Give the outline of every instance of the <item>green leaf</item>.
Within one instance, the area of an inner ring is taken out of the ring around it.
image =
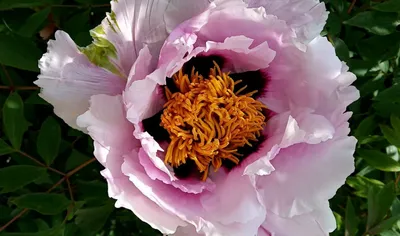
[[[368,164],[377,169],[382,171],[391,172],[396,172],[400,171],[400,163],[399,163],[391,158],[387,155],[375,150],[366,150],[360,149],[362,150],[358,150],[358,152],[359,156],[365,160]]]
[[[363,176],[358,175],[356,176],[351,176],[347,178],[346,182],[348,185],[358,191],[355,192],[356,195],[365,198],[367,198],[368,194],[368,191],[371,185],[377,188],[381,188],[385,185],[381,181],[373,179],[368,178]]]
[[[368,199],[368,212],[367,229],[371,229],[377,225],[386,215],[396,196],[394,189],[394,182],[389,182],[391,183],[386,184],[384,188],[380,189],[373,187],[369,188]]]
[[[0,34],[0,63],[9,66],[24,70],[32,71],[37,73],[39,70],[38,65],[38,61],[42,55],[42,53],[33,42],[28,39],[21,36]]]
[[[380,116],[383,117],[388,118],[393,115],[400,116],[400,103],[396,102],[391,102],[387,101],[389,102],[374,102],[372,105],[375,110],[375,114]]]
[[[338,38],[334,38],[333,40],[333,44],[335,48],[337,56],[342,60],[345,61],[349,60],[350,56],[349,48],[348,48],[346,44],[342,39]]]
[[[39,154],[43,158],[47,165],[50,165],[57,156],[59,151],[59,148],[61,140],[61,129],[57,121],[52,117],[48,117],[43,123],[38,136],[37,141],[37,149]]]
[[[0,188],[2,189],[1,193],[5,193],[14,191],[23,187],[28,184],[33,182],[38,179],[46,175],[46,168],[27,165],[14,165],[0,169]]]
[[[76,213],[75,223],[80,229],[85,231],[88,232],[93,233],[97,232],[102,229],[112,211],[113,211],[114,207],[112,202],[105,205],[98,207],[89,208],[83,209],[79,209]]]
[[[379,93],[374,99],[375,101],[390,102],[400,102],[400,96],[398,96],[400,93],[400,84],[397,84]]]
[[[347,201],[346,209],[345,224],[345,236],[355,236],[357,232],[357,228],[359,223],[359,220],[355,212],[355,210],[350,198],[348,198]]]
[[[390,118],[391,124],[395,131],[395,132],[400,134],[400,118],[396,116],[392,115]]]
[[[103,181],[96,180],[90,181],[86,181],[81,180],[77,181],[77,189],[78,189],[77,193],[80,199],[85,199],[85,201],[90,202],[95,202],[100,204],[104,204],[105,201],[108,201],[107,188],[107,184]]]
[[[392,34],[384,36],[375,35],[365,39],[361,39],[357,42],[356,46],[358,50],[358,52],[365,61],[366,64],[369,60],[374,67],[377,62],[388,60],[396,56],[399,51],[400,39],[400,33],[397,32]]]
[[[51,9],[52,8],[48,7],[44,9],[35,13],[28,18],[27,18],[25,22],[19,30],[19,34],[26,37],[30,37],[32,36],[40,30],[47,18],[50,13]]]
[[[34,222],[36,225],[39,231],[48,230],[49,228],[49,227],[46,221],[45,221],[41,219],[35,219]]]
[[[393,227],[393,225],[400,221],[400,215],[396,215],[398,216],[393,216],[381,222],[374,227],[369,230],[368,232],[373,235],[379,234],[380,233]]]
[[[3,107],[3,124],[5,132],[12,145],[15,149],[19,150],[21,146],[24,133],[28,130],[29,124],[26,120],[24,116],[24,106],[21,97],[16,93],[11,93],[7,99]],[[1,42],[1,37],[0,40]]]
[[[50,229],[32,233],[6,233],[0,234],[2,236],[62,236],[64,231],[64,225],[60,225]]]
[[[63,194],[47,193],[29,193],[31,194],[26,194],[18,197],[10,201],[21,208],[27,208],[38,212],[45,215],[53,215],[58,214],[66,210],[70,203],[70,201]]]
[[[368,116],[367,118],[363,119],[355,130],[355,134],[354,132],[355,137],[359,140],[366,137],[371,135],[376,127],[376,122],[374,118],[376,118],[373,116]]]
[[[3,139],[0,139],[0,156],[15,152],[15,150],[8,145]]]
[[[372,7],[375,11],[376,10],[384,12],[400,12],[400,1],[398,0],[388,0],[384,2],[376,5]]]
[[[56,0],[3,0],[1,1],[0,2],[0,10],[3,10],[15,8],[30,8],[39,6],[43,6],[49,4],[59,2]]]
[[[71,153],[66,162],[66,166],[65,170],[68,171],[69,171],[77,167],[90,159],[92,159],[88,157],[75,149],[73,149]]]
[[[344,22],[345,24],[365,29],[372,33],[379,35],[387,35],[393,33],[396,29],[397,24],[398,26],[398,14],[394,13],[387,13],[372,11],[366,11],[360,13],[356,15],[352,18]]]
[[[396,131],[385,125],[380,125],[380,128],[385,138],[392,144],[398,147],[400,147],[400,133],[397,133]]]

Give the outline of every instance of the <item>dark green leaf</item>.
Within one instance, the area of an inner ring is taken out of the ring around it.
[[[346,210],[345,221],[345,236],[355,236],[357,232],[357,228],[358,226],[359,220],[355,212],[355,209],[349,197],[347,200]]]
[[[38,61],[43,53],[37,48],[37,46],[27,39],[22,37],[23,36],[18,37],[17,35],[10,35],[0,34],[0,62],[2,64],[20,69],[37,72],[39,71],[38,65]]]
[[[367,227],[370,229],[376,226],[386,215],[395,198],[394,183],[390,182],[390,183],[386,184],[384,188],[380,189],[374,188],[376,187],[371,187],[368,194],[368,214]]]
[[[5,132],[10,141],[12,145],[15,149],[19,149],[21,147],[22,139],[24,134],[27,130],[30,124],[26,120],[24,116],[24,106],[21,97],[16,93],[12,93],[7,99],[3,107],[3,124]]]
[[[14,152],[15,150],[8,145],[4,140],[0,139],[0,156],[3,155],[4,155]]]
[[[109,199],[107,195],[107,184],[103,181],[95,180],[91,181],[87,181],[79,180],[77,183],[78,188],[78,192],[77,193],[80,198],[83,199],[88,202],[94,202],[102,204]]]
[[[400,102],[400,96],[398,96],[400,93],[400,84],[397,84],[379,93],[379,94],[373,99],[377,101],[388,102]]]
[[[372,134],[377,125],[376,126],[376,121],[374,120],[374,116],[368,116],[368,117],[362,120],[356,129],[354,134],[357,139],[359,140]]]
[[[97,232],[102,229],[103,226],[114,208],[113,203],[109,203],[107,204],[99,207],[95,207],[91,208],[81,209],[76,212],[76,215],[75,224],[82,230],[93,233]]]
[[[376,10],[384,12],[400,12],[400,1],[396,0],[388,0],[384,2],[383,2],[372,7],[375,11]]]
[[[0,169],[0,184],[1,192],[4,193],[11,192],[23,187],[28,184],[33,182],[38,179],[46,175],[46,169],[42,167],[31,166],[19,165],[15,165]]]
[[[26,37],[30,37],[39,31],[43,25],[47,18],[50,13],[51,7],[50,9],[49,7],[35,13],[28,18],[26,20],[24,24],[19,30],[19,34]]]
[[[62,225],[61,225],[54,227],[51,229],[41,231],[33,233],[6,233],[0,234],[2,236],[63,236],[64,228],[66,226]]]
[[[400,200],[398,198],[394,198],[396,199],[394,200],[391,208],[391,212],[393,216],[395,216],[400,215]]]
[[[40,219],[35,219],[34,222],[36,225],[39,231],[41,231],[48,230],[49,228],[49,226],[44,220]]]
[[[75,149],[73,149],[70,156],[68,158],[66,162],[66,166],[65,170],[68,171],[69,171],[77,167],[90,159],[91,158],[85,155],[84,155],[80,152]]]
[[[375,235],[380,233],[391,228],[396,223],[399,221],[400,221],[400,215],[396,215],[398,216],[393,216],[381,222],[374,227],[369,230],[368,232],[371,234]]]
[[[390,120],[391,124],[394,129],[396,133],[400,134],[400,118],[396,116],[392,115],[390,118]]]
[[[70,203],[70,202],[65,196],[61,194],[49,193],[29,193],[31,194],[26,194],[16,198],[11,201],[20,208],[26,208],[34,210],[42,214],[47,215],[53,215],[58,214],[66,210]]]
[[[380,125],[380,128],[385,138],[392,144],[398,147],[400,147],[400,131],[398,134],[396,131],[385,125]]]
[[[359,40],[356,45],[358,52],[362,57],[365,61],[363,62],[370,61],[374,67],[377,62],[389,60],[397,55],[399,51],[400,39],[400,33],[394,33],[389,35],[383,36],[379,36],[377,35],[369,37],[368,38]]]
[[[387,101],[389,102],[374,102],[373,105],[372,105],[375,110],[375,114],[385,118],[388,118],[393,115],[400,116],[400,103],[396,102],[391,102]]]
[[[58,154],[60,144],[61,140],[61,129],[58,123],[53,117],[48,117],[43,123],[38,136],[37,143],[37,148],[38,152],[42,158],[43,158],[47,165],[51,164]]]
[[[3,0],[1,1],[0,2],[0,10],[3,10],[15,8],[30,8],[39,6],[43,6],[49,4],[57,2],[56,0]]]
[[[342,39],[338,38],[334,38],[333,43],[334,46],[336,51],[337,56],[342,60],[345,61],[349,60],[350,56],[349,48],[348,48],[346,44]]]
[[[344,22],[346,24],[366,29],[370,32],[379,35],[387,35],[393,33],[396,29],[396,27],[398,24],[399,15],[395,13],[387,13],[372,11],[365,11],[367,12],[362,12],[358,14],[352,18]]]
[[[363,158],[368,164],[377,169],[383,171],[392,172],[396,172],[400,171],[400,163],[399,163],[391,158],[387,155],[378,151],[374,150],[359,150],[358,152],[359,156]]]

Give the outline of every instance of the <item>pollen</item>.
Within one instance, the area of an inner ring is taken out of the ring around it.
[[[190,75],[184,74],[182,70],[178,71],[172,78],[178,92],[172,93],[166,86],[165,91],[167,99],[161,119],[161,126],[168,131],[171,141],[167,149],[165,157],[165,163],[173,167],[177,167],[185,163],[189,159],[193,160],[202,176],[201,180],[206,181],[211,165],[216,172],[221,166],[225,159],[239,165],[240,157],[239,148],[252,145],[251,143],[257,141],[260,136],[266,122],[266,118],[263,113],[264,105],[251,97],[256,91],[245,94],[240,94],[247,86],[242,86],[238,89],[234,88],[243,81],[234,81],[227,73],[223,73],[217,63],[214,62],[214,68],[211,68],[208,78],[204,78],[193,68]]]

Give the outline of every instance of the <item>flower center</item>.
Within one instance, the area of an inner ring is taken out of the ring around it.
[[[164,110],[161,116],[161,126],[168,131],[171,140],[165,156],[165,162],[175,168],[186,163],[188,158],[194,161],[204,181],[207,177],[211,165],[216,172],[221,166],[224,158],[238,165],[240,155],[237,149],[246,145],[252,146],[251,142],[256,141],[260,136],[266,120],[262,110],[266,107],[260,102],[251,97],[257,90],[243,95],[239,95],[247,86],[242,87],[236,91],[235,86],[243,81],[235,81],[226,73],[222,73],[218,65],[214,63],[215,67],[210,70],[209,78],[204,78],[193,68],[191,74],[183,74],[182,70],[176,73],[172,78],[178,92],[173,93],[166,87],[167,102],[164,106]]]

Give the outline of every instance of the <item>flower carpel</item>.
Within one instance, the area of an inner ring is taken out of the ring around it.
[[[228,73],[223,73],[216,62],[215,67],[211,69],[208,78],[205,78],[193,69],[190,76],[181,70],[174,75],[172,79],[179,91],[173,93],[166,87],[167,102],[164,106],[164,110],[161,119],[161,126],[167,130],[171,140],[165,156],[165,162],[176,168],[190,159],[194,161],[198,169],[202,174],[202,181],[207,178],[210,165],[217,171],[221,166],[223,160],[228,160],[235,164],[239,163],[240,154],[237,150],[245,145],[252,146],[251,142],[257,141],[264,127],[266,119],[263,113],[264,105],[252,97],[257,91],[241,94],[247,88],[244,85],[236,91],[234,87],[242,81],[233,81]]]

